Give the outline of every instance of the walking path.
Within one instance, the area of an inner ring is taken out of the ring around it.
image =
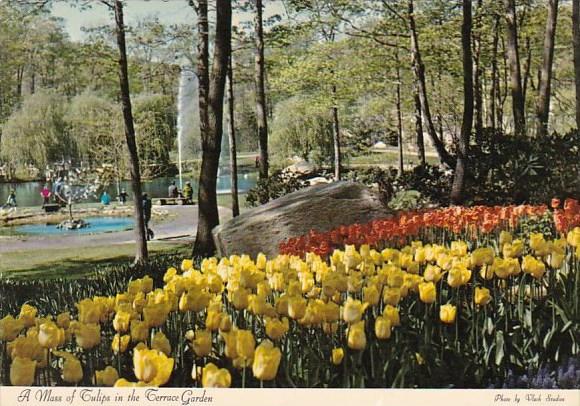
[[[135,241],[134,229],[125,231],[95,234],[73,235],[39,235],[0,237],[0,253],[35,250],[91,247],[129,243]],[[168,211],[171,216],[167,219],[152,220],[149,227],[155,232],[155,238],[152,242],[163,240],[171,240],[190,241],[194,239],[197,227],[198,206],[163,206],[163,209]],[[223,222],[231,218],[231,210],[219,207],[220,221]]]

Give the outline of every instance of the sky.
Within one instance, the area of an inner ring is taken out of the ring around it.
[[[148,17],[158,17],[161,23],[169,24],[190,23],[194,22],[196,18],[194,9],[189,6],[187,0],[125,0],[124,16],[126,25],[133,25],[137,22]],[[51,14],[64,20],[64,26],[72,41],[82,41],[85,37],[80,27],[93,27],[112,24],[113,17],[107,7],[94,0],[91,9],[83,10],[70,6],[68,2],[55,2],[52,7]],[[285,11],[280,1],[268,2],[264,11],[265,18],[277,13],[282,15]],[[233,23],[237,24],[242,21],[250,21],[253,15],[246,13],[233,13]]]

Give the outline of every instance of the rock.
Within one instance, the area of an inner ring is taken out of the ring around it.
[[[390,212],[370,189],[358,183],[341,181],[328,184],[321,184],[305,188],[272,201],[264,205],[249,210],[217,227],[212,232],[219,256],[226,256],[237,254],[247,254],[255,257],[261,251],[270,257],[277,255],[279,244],[289,238],[307,234],[310,230],[327,231],[342,225],[368,222],[374,219],[387,217]]]
[[[306,181],[310,184],[309,185],[326,184],[331,183],[332,181],[324,177],[315,177],[310,179],[309,179]]]
[[[284,171],[287,171],[292,173],[305,175],[313,173],[316,169],[315,165],[309,162],[303,160],[291,165],[284,169]]]
[[[387,146],[384,142],[380,141],[376,143],[375,143],[372,148],[375,149],[386,149],[387,147]]]

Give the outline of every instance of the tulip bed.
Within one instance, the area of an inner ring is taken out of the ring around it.
[[[420,213],[406,213],[387,220],[343,228],[323,234],[313,233],[285,244],[286,253],[270,259],[261,254],[254,260],[247,256],[182,261],[178,268],[170,267],[162,274],[134,279],[115,295],[82,298],[68,311],[42,314],[34,304],[24,304],[17,313],[1,316],[0,329],[2,383],[17,385],[55,385],[256,387],[484,387],[502,384],[531,370],[536,371],[563,364],[576,365],[579,351],[580,219],[577,201],[567,200],[562,210],[556,201],[552,211],[545,207],[446,209]],[[550,377],[553,387],[568,387],[580,383],[580,371],[574,370],[566,378]]]

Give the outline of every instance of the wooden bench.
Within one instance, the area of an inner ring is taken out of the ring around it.
[[[43,208],[46,213],[58,212],[60,209],[60,205],[58,204],[47,204],[43,205]]]
[[[155,204],[163,206],[164,205],[192,205],[195,203],[191,200],[190,200],[183,198],[159,198],[154,201]]]

